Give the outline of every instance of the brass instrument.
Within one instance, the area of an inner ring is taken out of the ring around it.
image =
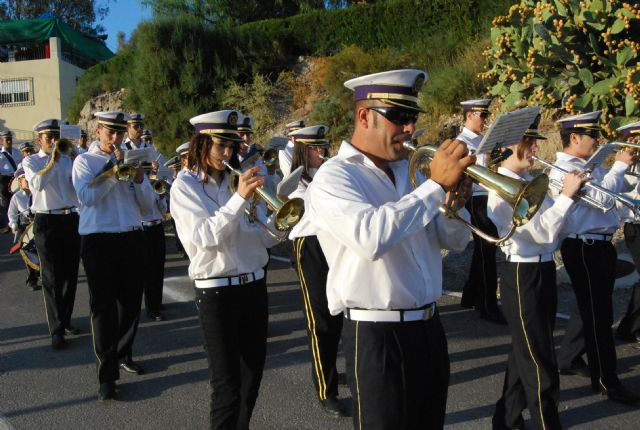
[[[494,191],[513,208],[512,225],[504,236],[495,238],[485,233],[458,216],[456,212],[460,209],[455,203],[458,192],[454,191],[447,202],[441,206],[440,210],[448,217],[458,220],[467,226],[473,233],[494,244],[499,245],[505,242],[515,231],[516,227],[526,224],[536,213],[540,207],[546,195],[548,186],[548,175],[540,175],[528,182],[502,175],[482,166],[474,164],[466,168],[464,173],[477,183],[490,190]],[[403,142],[404,147],[413,152],[409,162],[409,174],[414,188],[418,186],[418,171],[427,179],[430,173],[429,164],[433,158],[438,148],[434,145],[425,145],[417,148],[412,142],[422,133],[415,132],[411,139]]]
[[[125,182],[130,182],[136,174],[137,168],[138,167],[130,165],[122,164],[115,164],[111,161],[109,161],[102,170],[93,180],[90,184],[90,186],[94,186],[99,184],[103,182],[109,178],[114,176],[118,181]]]
[[[607,212],[615,207],[615,202],[617,201],[630,209],[636,219],[640,219],[640,202],[615,192],[609,190],[599,185],[587,182],[583,186],[606,195],[613,199],[611,204],[605,204],[596,199],[581,192],[578,196],[584,203],[602,211]],[[559,171],[566,174],[570,173],[569,171],[545,161],[535,156],[531,157],[545,166],[545,167]],[[554,180],[550,182],[550,186],[558,191],[562,191],[562,184],[558,181]]]
[[[150,177],[150,181],[153,188],[154,192],[160,196],[164,196],[167,192],[169,190],[169,186],[168,182],[162,179],[158,179],[154,177]]]
[[[275,165],[278,161],[278,150],[277,150],[273,148],[269,148],[265,150],[264,150],[262,154],[262,160],[264,165],[268,167]]]
[[[630,142],[621,142],[617,141],[612,143],[619,146],[622,151],[626,149],[631,151],[633,155],[636,159],[640,158],[640,143]],[[633,176],[640,178],[640,172],[638,172],[638,163],[636,160],[636,163],[630,166],[624,175],[628,175]]]
[[[300,220],[304,212],[304,203],[302,199],[298,198],[294,198],[287,201],[283,202],[263,187],[259,187],[255,189],[254,199],[258,197],[265,201],[270,206],[275,210],[275,227],[281,232],[290,231]],[[235,175],[240,176],[242,172],[232,167],[226,160],[222,160],[225,166]],[[233,193],[235,191],[233,176],[230,180],[230,188]]]
[[[75,146],[72,141],[66,138],[61,138],[55,142],[54,147],[51,152],[50,159],[48,163],[45,167],[36,174],[39,175],[43,175],[49,171],[53,166],[56,160],[56,152],[61,155],[71,155],[75,148]]]

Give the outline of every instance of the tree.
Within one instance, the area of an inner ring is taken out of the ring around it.
[[[95,0],[33,0],[29,1],[21,0],[0,0],[0,20],[18,20],[23,19],[36,18],[46,13],[50,13],[61,19],[70,26],[80,31],[94,35],[104,31],[103,27],[95,22],[98,20],[102,20],[107,14],[109,10],[107,3],[99,3]]]

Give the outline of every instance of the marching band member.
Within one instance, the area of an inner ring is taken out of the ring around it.
[[[34,128],[38,135],[40,146],[40,152],[24,159],[23,167],[33,198],[31,210],[35,215],[33,231],[41,268],[41,275],[46,315],[54,349],[60,349],[66,347],[65,334],[79,334],[78,330],[70,325],[75,300],[80,253],[78,202],[71,180],[73,162],[70,156],[62,154],[57,148],[60,137],[60,122],[56,119],[48,119],[36,124]]]
[[[635,283],[626,313],[620,322],[616,332],[616,337],[627,342],[640,342],[640,283]],[[618,205],[618,212],[622,221],[624,222],[624,231],[625,243],[633,259],[637,271],[640,270],[640,220],[635,218],[627,207],[623,205]],[[640,121],[623,126],[617,129],[622,141],[626,141],[636,143],[640,143]],[[627,195],[636,200],[640,200],[640,182],[637,176],[626,176],[626,179],[632,189]],[[637,175],[638,171],[634,172]]]
[[[166,162],[163,156],[155,148],[152,142],[151,131],[144,129],[144,115],[139,113],[134,113],[129,115],[127,127],[127,135],[121,145],[123,150],[149,148],[153,150],[154,156],[154,160],[152,163],[151,172],[157,173],[160,163]]]
[[[497,403],[493,418],[493,430],[524,428],[523,409],[528,407],[535,429],[561,429],[558,411],[560,385],[554,347],[553,332],[555,323],[557,299],[556,282],[556,270],[553,254],[559,245],[563,226],[573,203],[572,198],[580,188],[583,182],[577,173],[565,175],[562,193],[554,202],[548,195],[534,217],[525,225],[518,227],[502,248],[508,258],[501,275],[501,293],[502,309],[512,335],[512,349],[509,354],[502,395]],[[528,172],[534,162],[532,158],[538,151],[537,139],[546,139],[537,132],[539,116],[518,144],[511,146],[512,155],[503,161],[497,173],[529,182],[533,178]],[[496,226],[501,237],[511,228],[513,211],[510,205],[499,197],[495,191],[491,191],[488,196],[487,209],[488,216]]]
[[[9,130],[3,130],[0,134],[2,141],[2,145],[0,148],[0,233],[5,233],[9,231],[8,223],[7,212],[11,197],[9,189],[9,184],[13,178],[13,176],[23,158],[22,153],[12,146],[13,140],[13,133]]]
[[[305,127],[305,120],[295,120],[285,125],[286,132],[290,139],[286,146],[283,150],[279,151],[279,167],[283,177],[287,177],[292,171],[291,166],[294,146],[295,142],[293,141],[296,140],[289,135],[297,130]]]
[[[328,269],[326,258],[323,253],[310,221],[305,216],[292,230],[289,237],[293,241],[301,290],[303,297],[309,342],[312,355],[312,379],[323,410],[333,417],[340,417],[348,415],[338,400],[338,373],[336,361],[344,314],[331,315],[328,308],[326,285]],[[326,136],[330,128],[325,125],[317,125],[295,130],[292,135],[295,140],[291,169],[296,170],[300,165],[305,167],[297,190],[289,196],[303,198],[308,185],[322,163],[330,143]]]
[[[348,380],[353,396],[353,415],[354,429],[443,428],[449,377],[449,362],[445,335],[435,303],[442,295],[442,274],[441,247],[464,248],[471,236],[460,223],[440,215],[439,208],[448,191],[457,185],[465,168],[475,161],[461,141],[444,141],[431,164],[431,178],[411,192],[404,141],[412,135],[418,115],[422,110],[417,103],[417,95],[427,75],[422,70],[406,69],[372,74],[347,81],[344,85],[355,92],[355,129],[351,141],[343,141],[338,154],[325,163],[315,175],[305,194],[306,217],[311,221],[328,264],[327,295],[329,310],[332,315],[344,313],[343,340]],[[465,181],[465,198],[471,194],[470,181]]]
[[[21,144],[20,143],[19,149],[23,157],[23,159],[27,157],[36,153],[36,147],[34,143],[32,142],[28,142],[28,141]]]
[[[619,381],[616,370],[616,354],[612,331],[613,317],[612,295],[615,279],[616,251],[610,240],[620,224],[615,210],[604,212],[590,205],[579,202],[568,216],[565,229],[570,233],[561,246],[562,258],[576,295],[578,315],[574,310],[558,353],[558,366],[562,374],[586,373],[582,359],[582,344],[579,338],[583,335],[588,361],[588,371],[594,391],[607,395],[610,400],[627,404],[640,405],[640,397],[626,389]],[[569,171],[577,170],[582,171],[585,163],[598,147],[600,111],[572,116],[559,120],[563,151],[558,153],[555,165]],[[622,186],[625,171],[634,162],[633,155],[627,151],[619,151],[616,156],[616,160],[608,173],[601,166],[592,171],[592,182],[617,193]],[[589,196],[600,201],[611,199],[589,189]],[[550,178],[562,181],[564,174],[555,168],[550,174]]]
[[[138,168],[129,180],[125,177],[118,179],[113,172],[114,166],[124,158],[120,147],[127,125],[127,114],[120,112],[96,112],[98,144],[76,158],[73,168],[73,183],[80,202],[80,221],[79,232],[82,238],[82,258],[89,288],[93,346],[97,364],[97,374],[99,383],[98,400],[116,399],[115,381],[119,379],[118,363],[121,359],[120,368],[129,373],[142,374],[144,369],[132,360],[132,347],[138,325],[144,276],[136,261],[131,256],[144,255],[146,245],[140,218],[141,210],[150,211],[154,204],[154,193],[142,168]]]
[[[24,168],[20,167],[15,171],[15,181],[19,182],[19,188],[12,196],[8,209],[9,225],[15,237],[16,241],[20,239],[20,237],[26,228],[33,220],[33,215],[30,209],[32,202],[32,198],[25,175]],[[33,292],[42,288],[38,285],[39,271],[30,266],[25,264],[27,272],[26,284]]]
[[[88,148],[87,144],[88,136],[86,130],[82,129],[81,132],[81,136],[75,149],[77,153],[77,154],[81,154],[87,152]]]
[[[189,275],[195,282],[195,298],[210,370],[211,401],[210,424],[211,429],[233,428],[247,429],[258,394],[266,355],[267,319],[267,293],[263,267],[269,262],[266,248],[276,244],[277,240],[243,213],[255,189],[263,184],[259,166],[251,168],[239,176],[236,192],[232,195],[229,189],[229,176],[223,160],[236,168],[240,167],[237,155],[240,138],[237,133],[238,111],[224,110],[200,115],[190,119],[196,133],[190,143],[188,169],[181,172],[171,186],[171,215],[175,220],[178,234],[190,259]]]
[[[480,312],[480,316],[488,321],[500,324],[507,324],[497,304],[497,293],[496,246],[474,234],[474,246],[472,260],[467,281],[464,285],[461,306],[469,308],[474,307]],[[463,106],[465,120],[464,127],[457,139],[467,144],[468,149],[474,153],[483,139],[482,132],[486,125],[490,113],[488,108],[492,100],[488,99],[470,100],[459,103]],[[490,235],[495,237],[497,233],[496,227],[487,216],[487,204],[488,194],[486,189],[477,184],[473,184],[473,197],[467,202],[467,209],[470,213],[472,224]],[[487,167],[487,162],[485,153],[477,156],[477,164]]]

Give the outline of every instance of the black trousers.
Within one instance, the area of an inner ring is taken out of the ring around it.
[[[568,238],[563,241],[561,248],[562,257],[576,295],[578,315],[575,311],[572,315],[558,355],[558,363],[560,368],[568,367],[572,359],[579,356],[586,350],[591,376],[592,384],[595,388],[599,384],[609,387],[619,384],[616,372],[616,353],[612,330],[613,317],[612,296],[615,279],[615,271],[617,256],[614,246],[609,241],[591,240],[586,241]],[[579,340],[581,331],[583,335],[584,343]]]
[[[25,263],[27,273],[26,286],[36,286],[40,274],[39,270],[34,269]],[[16,230],[16,238],[20,238],[26,228],[28,224],[26,225],[19,224]]]
[[[354,428],[371,430],[442,429],[444,425],[450,368],[446,338],[437,312],[432,319],[409,322],[361,322],[345,319],[343,333],[343,345],[346,357],[347,376],[353,397],[353,418]]]
[[[463,290],[461,302],[466,307],[476,306],[483,313],[494,313],[498,311],[497,296],[496,246],[473,234],[474,244],[474,249],[468,278]],[[483,231],[495,237],[497,236],[497,229],[487,215],[487,204],[488,196],[474,196],[467,202],[466,207],[471,216],[471,223]]]
[[[91,323],[94,351],[97,362],[99,383],[114,381],[120,378],[118,364],[120,359],[130,359],[132,355],[132,347],[138,326],[142,295],[143,270],[131,256],[144,255],[144,235],[142,231],[133,231],[124,233],[101,233],[82,236],[82,258],[88,282],[90,297]]]
[[[159,224],[151,227],[144,227],[144,233],[146,257],[144,271],[144,293],[145,307],[147,314],[151,313],[158,312],[162,303],[162,299],[164,276],[164,267],[166,256],[166,247],[164,229],[163,224]]]
[[[294,244],[301,290],[305,308],[305,314],[307,321],[307,331],[312,358],[312,379],[320,400],[338,396],[338,371],[336,365],[338,349],[344,318],[342,313],[334,316],[329,312],[326,291],[326,286],[328,267],[326,260],[316,236],[308,236],[294,239]]]
[[[625,316],[621,320],[616,333],[623,338],[631,338],[635,335],[640,334],[640,283],[636,283],[632,292]],[[632,256],[636,269],[640,271],[640,224],[626,223],[624,227],[625,243]]]
[[[79,216],[75,213],[64,215],[36,214],[34,222],[34,238],[40,262],[42,285],[47,320],[50,334],[64,335],[65,328],[69,327],[75,301],[80,253],[80,237],[78,233]]]
[[[210,429],[244,430],[248,429],[250,420],[257,398],[265,362],[268,317],[266,284],[263,279],[245,285],[203,289],[197,288],[195,297],[210,373],[211,400],[210,415]]]
[[[558,411],[560,385],[554,347],[553,334],[557,303],[556,276],[555,262],[551,261],[542,263],[506,263],[501,278],[501,292],[502,310],[508,323],[512,338],[512,349],[509,354],[502,395],[497,403],[493,419],[493,429],[523,428],[522,411],[528,406],[534,428],[549,430],[561,428]]]
[[[8,208],[10,203],[11,195],[9,188],[10,183],[13,177],[14,176],[10,176],[0,175],[0,228],[5,228],[8,224]],[[0,157],[4,158],[4,156],[0,156]]]

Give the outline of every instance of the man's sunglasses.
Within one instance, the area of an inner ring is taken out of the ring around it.
[[[415,124],[418,118],[419,112],[400,108],[390,107],[382,107],[374,106],[367,109],[377,112],[389,121],[397,125]]]
[[[591,130],[586,132],[580,133],[580,134],[588,136],[594,139],[598,139],[600,136],[600,131],[598,130]]]
[[[487,119],[489,117],[489,113],[487,112],[474,112],[474,114],[482,119]]]

